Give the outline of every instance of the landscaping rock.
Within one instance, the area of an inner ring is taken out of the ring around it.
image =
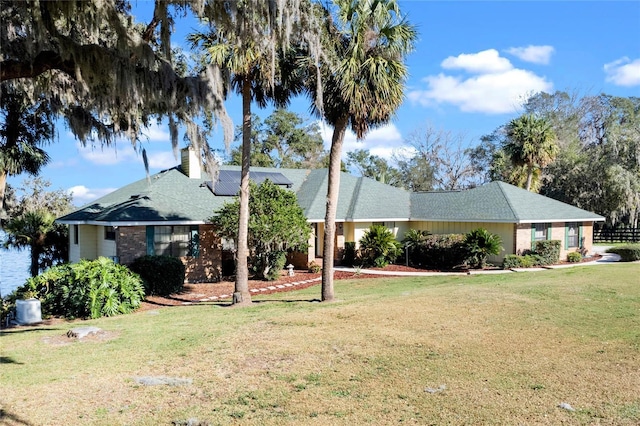
[[[99,329],[101,328],[91,326],[81,327],[72,329],[67,332],[67,337],[72,338],[81,339],[91,334],[96,334],[103,330]]]
[[[174,386],[183,386],[192,384],[192,379],[179,378],[175,378],[163,376],[143,376],[141,377],[135,377],[134,380],[138,383],[147,386],[167,385]]]
[[[431,388],[429,387],[425,388],[425,392],[431,393],[432,394],[442,392],[445,390],[446,390],[446,385],[441,385],[437,388]]]
[[[570,404],[563,402],[559,404],[558,407],[564,409],[568,411],[575,411],[575,410]]]

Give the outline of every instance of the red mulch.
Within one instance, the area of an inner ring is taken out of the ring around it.
[[[230,302],[233,294],[235,285],[233,281],[222,281],[214,283],[185,284],[184,289],[181,293],[172,295],[168,297],[148,296],[143,303],[140,310],[154,309],[165,306],[176,306],[203,302],[226,303]],[[293,277],[284,272],[278,281],[249,280],[249,289],[264,289],[257,293],[251,293],[261,295],[301,289],[320,284],[320,273],[313,273],[303,270],[298,270]],[[370,268],[376,270],[385,270],[390,276],[394,272],[440,272],[431,270],[420,269],[394,264],[383,268]],[[352,272],[334,271],[334,280],[362,278],[379,278],[385,275],[359,274]],[[315,281],[298,284],[294,287],[277,288],[277,286],[296,282],[306,281],[316,279]],[[591,262],[599,259],[601,255],[596,255],[589,258],[584,258],[581,262]],[[559,262],[564,265],[569,262]]]
[[[207,302],[230,302],[234,291],[235,285],[234,281],[222,281],[215,283],[207,283],[185,284],[184,289],[181,293],[172,295],[168,297],[154,296],[147,296],[140,309],[142,310],[153,309],[164,306],[175,306],[202,302],[205,298]],[[266,289],[254,294],[264,295],[279,292],[297,290],[320,284],[320,280],[321,274],[301,270],[295,272],[294,276],[288,276],[288,273],[283,273],[279,280],[273,281],[253,280],[249,280],[249,289]],[[379,275],[374,275],[357,274],[350,272],[334,271],[334,280],[360,278],[372,278],[379,277]],[[299,283],[295,287],[277,288],[268,289],[268,287],[274,287],[295,282]],[[392,270],[416,270],[413,268],[408,268],[400,266],[401,269],[389,269]],[[315,281],[304,283],[299,282],[316,279]],[[214,296],[219,299],[211,300]]]

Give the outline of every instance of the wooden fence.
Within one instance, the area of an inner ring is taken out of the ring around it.
[[[622,242],[640,242],[640,228],[631,228],[627,229],[620,229],[612,230],[608,229],[594,230],[593,241],[595,243]]]

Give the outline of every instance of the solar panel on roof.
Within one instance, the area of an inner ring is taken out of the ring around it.
[[[219,174],[218,180],[215,184],[211,181],[206,182],[208,188],[217,196],[233,196],[237,195],[241,181],[241,171],[221,170]],[[250,171],[250,180],[258,184],[259,184],[268,179],[275,184],[285,186],[289,189],[294,183],[281,173],[275,172],[260,172]]]

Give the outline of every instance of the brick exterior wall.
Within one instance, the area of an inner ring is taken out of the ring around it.
[[[215,282],[220,281],[222,274],[222,251],[220,243],[220,239],[217,235],[212,225],[199,225],[200,245],[200,256],[196,258],[194,257],[185,257],[181,258],[186,268],[186,281],[191,283]]]
[[[221,255],[220,239],[216,234],[212,225],[199,225],[200,247],[200,256],[196,258],[192,257],[184,257],[180,258],[185,265],[186,270],[185,275],[186,282],[192,283],[205,282],[218,282],[221,278]],[[126,265],[130,264],[137,258],[147,254],[146,230],[146,226],[135,226],[131,227],[118,227],[116,239],[117,247],[117,254],[121,263]]]
[[[531,224],[517,224],[515,227],[515,254],[522,255],[525,251],[530,250],[532,246],[531,235]]]
[[[121,264],[129,265],[137,258],[147,254],[146,243],[146,226],[137,226],[127,227],[119,226],[116,231],[116,252]]]

